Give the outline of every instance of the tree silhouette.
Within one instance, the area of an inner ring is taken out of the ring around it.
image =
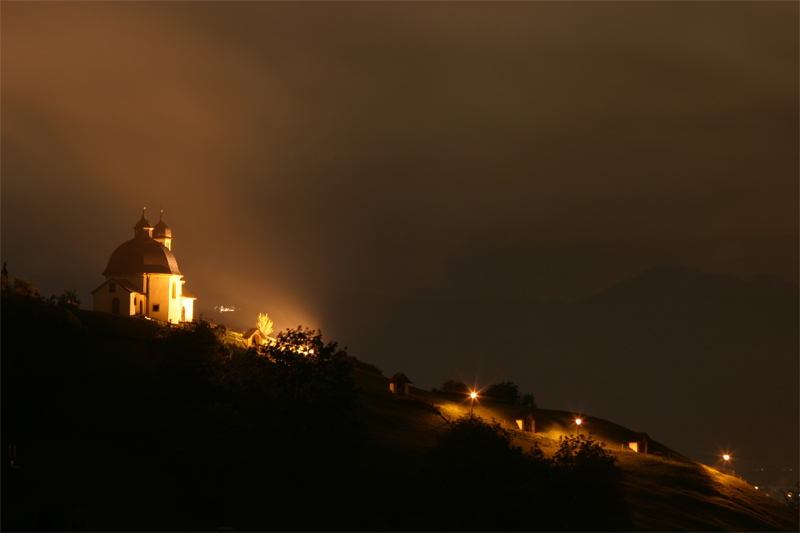
[[[81,303],[75,290],[70,291],[65,289],[64,291],[58,298],[57,303],[62,306],[75,308],[79,308]]]
[[[520,405],[523,407],[534,409],[537,407],[534,395],[529,393],[527,393],[522,395],[520,402]]]
[[[489,422],[479,416],[470,414],[455,421],[448,430],[437,439],[437,446],[432,453],[434,467],[431,472],[436,477],[430,484],[436,487],[437,503],[450,513],[436,513],[441,517],[439,523],[433,523],[431,529],[469,531],[558,530],[558,523],[550,511],[542,475],[549,464],[538,449],[528,455],[512,443],[508,434],[496,421]]]
[[[14,281],[13,286],[11,292],[19,296],[35,298],[40,298],[40,293],[38,289],[31,283],[24,278],[14,277]]]
[[[567,522],[569,530],[584,531],[621,531],[627,528],[627,511],[622,492],[622,470],[617,464],[616,458],[607,451],[602,443],[595,441],[592,436],[581,435],[576,437],[561,437],[559,448],[553,457],[550,475],[550,487],[555,496],[554,501],[562,516]]]
[[[519,405],[520,401],[518,386],[510,381],[502,381],[500,382],[489,386],[485,391],[483,395],[511,405]]]
[[[441,388],[442,392],[462,394],[468,394],[469,390],[468,386],[462,381],[458,381],[450,379],[443,383]]]

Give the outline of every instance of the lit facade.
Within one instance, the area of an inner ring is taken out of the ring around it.
[[[176,323],[193,320],[194,296],[184,288],[185,280],[171,251],[172,239],[171,229],[163,222],[163,210],[157,226],[150,226],[143,211],[142,217],[134,227],[134,238],[122,244],[113,252],[103,275],[107,280],[92,292],[94,310],[125,316],[144,316],[170,323]]]

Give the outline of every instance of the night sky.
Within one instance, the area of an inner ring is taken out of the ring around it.
[[[798,284],[799,7],[796,2],[230,3],[202,2],[124,3],[2,3],[2,256],[12,276],[26,277],[47,296],[76,288],[86,310],[112,250],[131,237],[144,205],[153,225],[161,208],[173,232],[173,252],[203,315],[242,329],[253,326],[258,312],[270,313],[278,330],[301,325],[316,328],[389,375],[402,370],[421,388],[439,387],[444,379],[511,380],[536,396],[539,407],[580,411],[627,425],[706,463],[724,446],[744,450],[750,465],[798,463],[797,362],[771,362],[758,385],[710,376],[701,387],[695,381],[648,382],[665,360],[639,362],[629,375],[657,397],[651,406],[638,406],[634,390],[626,401],[587,386],[597,375],[579,341],[569,358],[525,328],[524,309],[541,321],[550,305],[572,304],[663,263],[744,280],[764,273]],[[746,444],[740,421],[747,421],[768,447]],[[739,406],[711,430],[707,422],[733,405]],[[759,372],[758,361],[749,361],[734,378]],[[236,313],[215,314],[218,305],[237,307]]]

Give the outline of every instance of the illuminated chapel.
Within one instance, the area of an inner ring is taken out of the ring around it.
[[[158,224],[154,227],[147,221],[144,209],[142,216],[134,227],[134,238],[121,244],[112,254],[103,275],[107,280],[92,292],[94,310],[125,316],[142,316],[170,323],[176,323],[193,320],[194,296],[184,288],[185,279],[171,250],[172,242],[172,230],[163,222],[163,210]]]

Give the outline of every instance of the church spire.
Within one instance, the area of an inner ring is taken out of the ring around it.
[[[152,236],[154,240],[159,242],[171,250],[171,245],[172,233],[170,228],[163,220],[163,209],[161,209],[161,214],[160,219],[158,223],[154,228]]]
[[[133,228],[135,232],[135,236],[143,235],[147,235],[148,237],[152,237],[153,226],[147,221],[146,216],[146,207],[143,207],[143,211],[141,219],[137,223]]]

